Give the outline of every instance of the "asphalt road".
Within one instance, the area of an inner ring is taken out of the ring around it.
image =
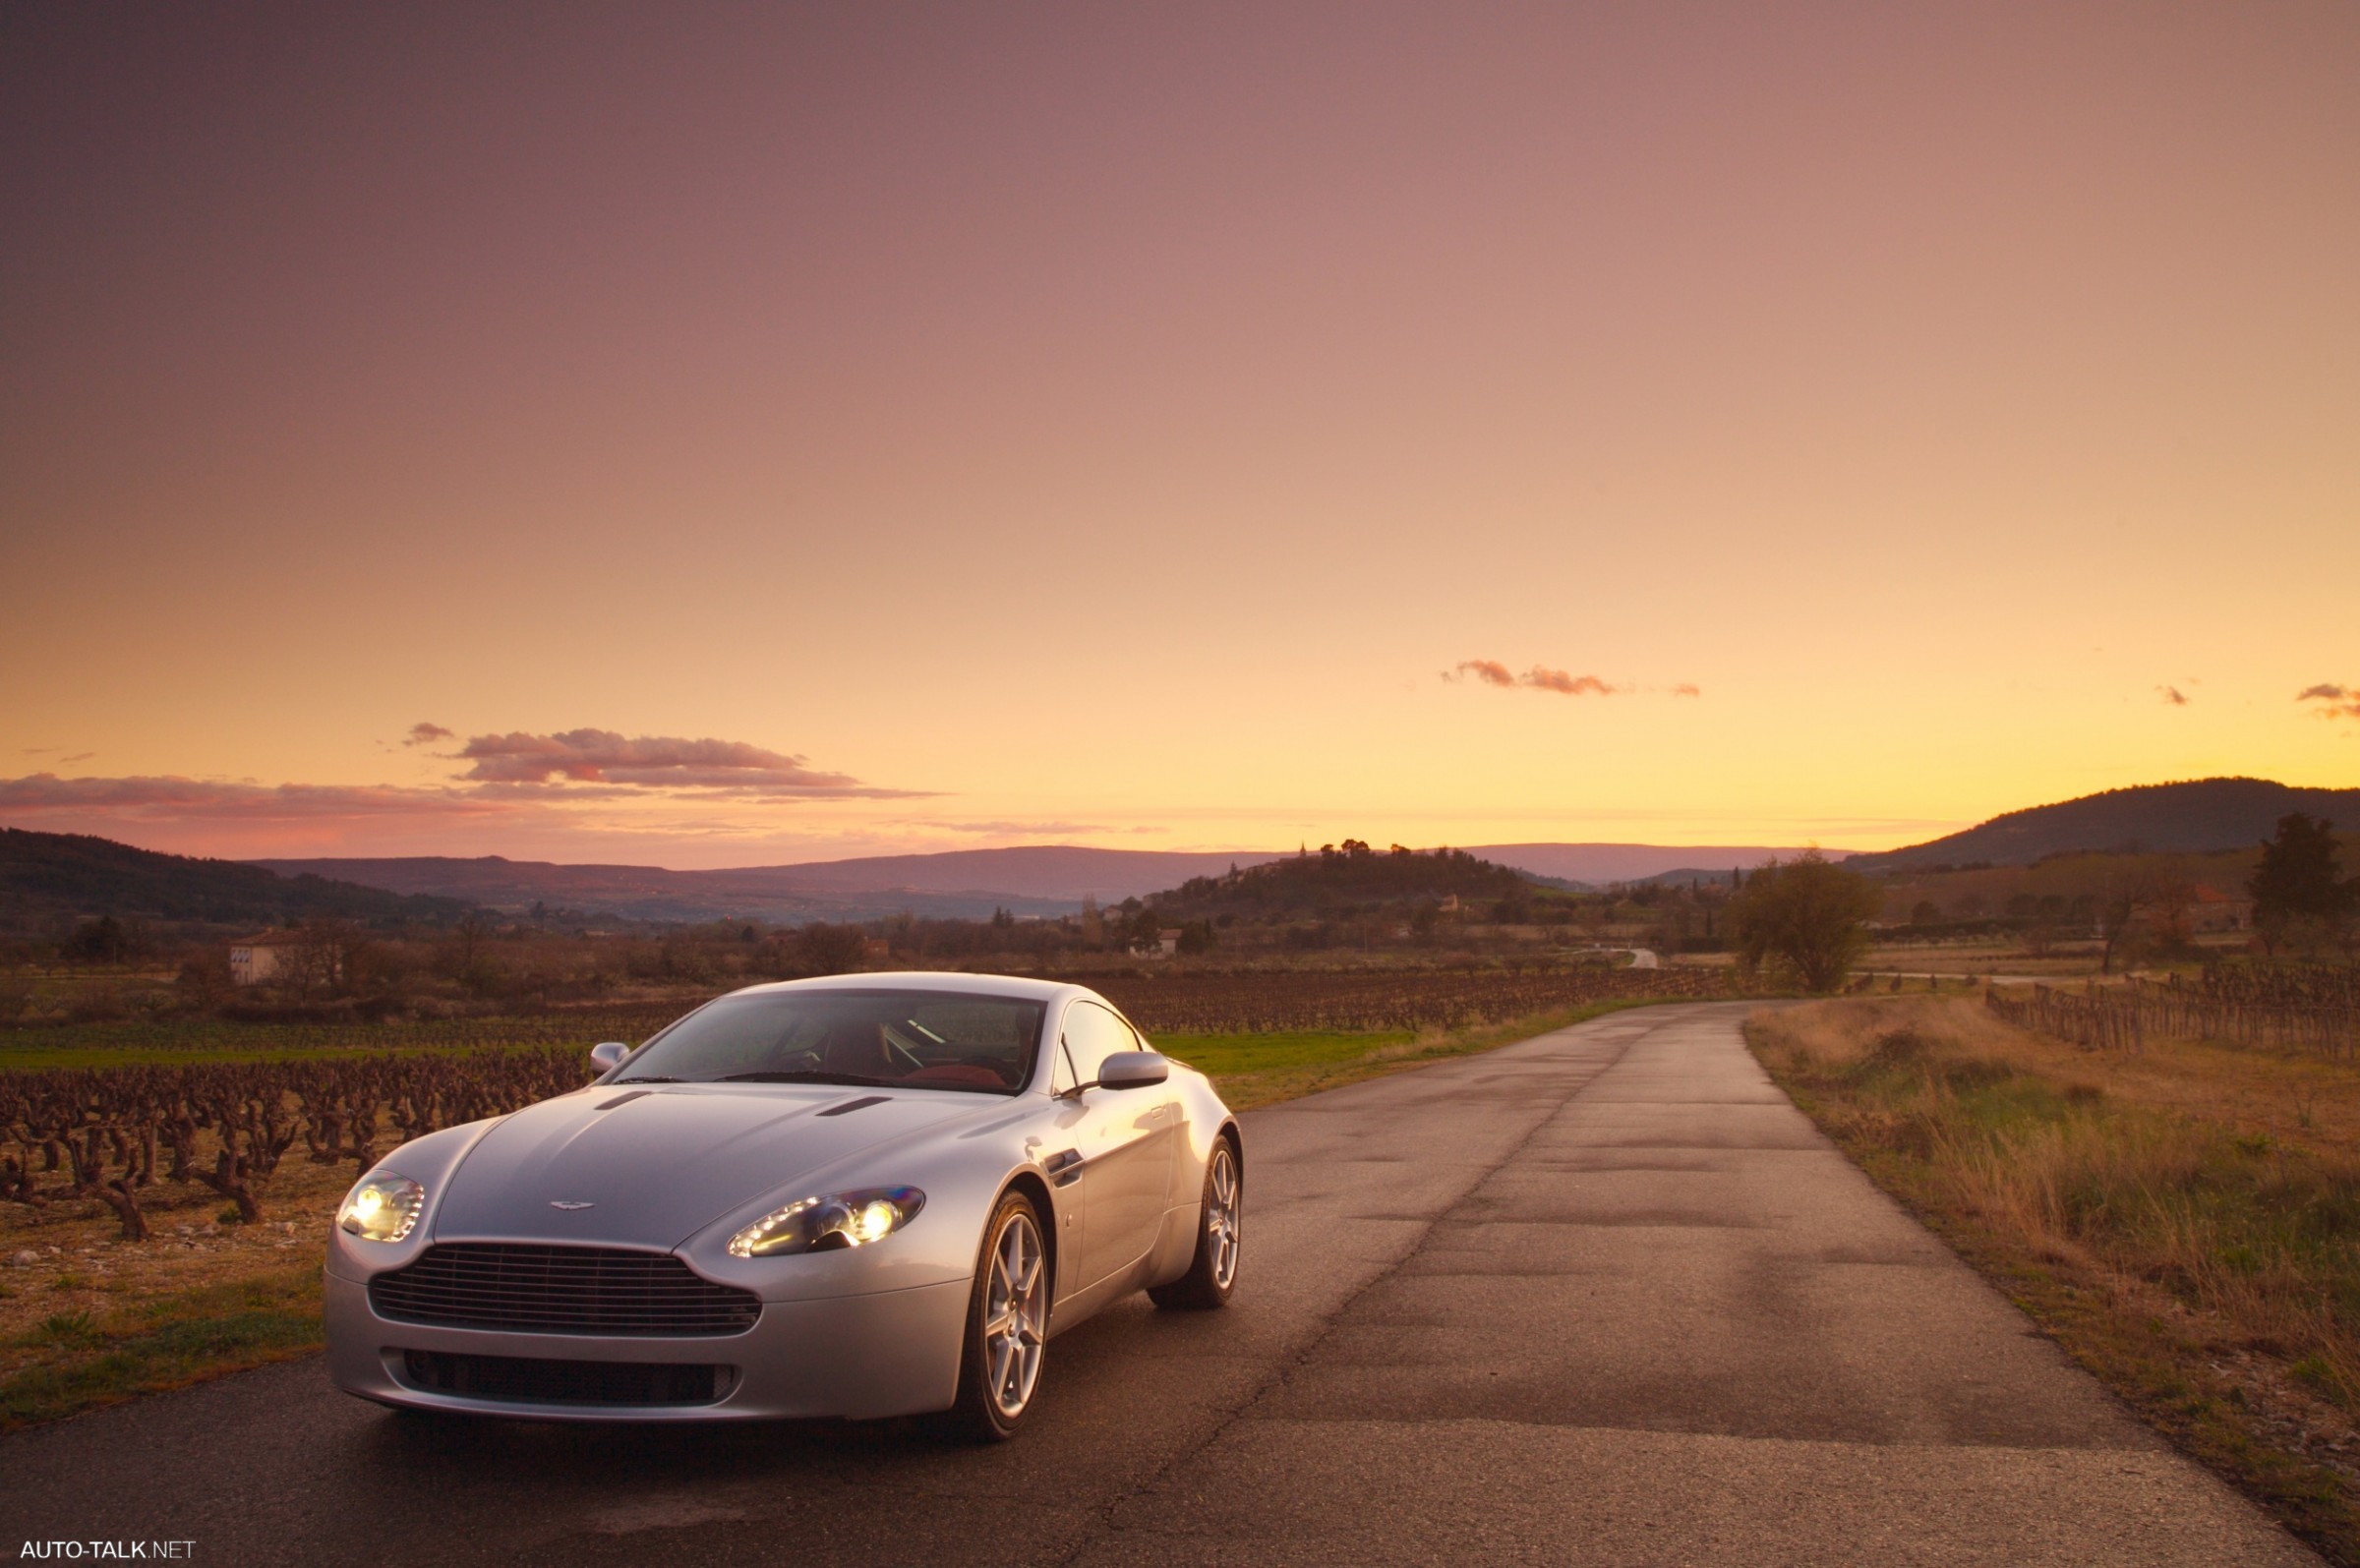
[[[1227,1312],[1166,1315],[1138,1300],[1053,1342],[1040,1402],[1020,1441],[988,1450],[944,1449],[898,1425],[693,1429],[413,1423],[333,1393],[310,1359],[0,1440],[0,1541],[189,1539],[197,1562],[279,1563],[1172,1563],[1305,1562],[2269,1564],[2317,1561],[2241,1499],[2161,1445],[1929,1236],[1873,1190],[1769,1083],[1738,1042],[1741,1004],[1628,1011],[1497,1052],[1316,1096],[1246,1117],[1249,1209],[1242,1290]]]

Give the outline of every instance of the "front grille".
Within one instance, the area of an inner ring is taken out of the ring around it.
[[[403,1367],[411,1384],[421,1390],[514,1403],[618,1406],[681,1406],[713,1403],[729,1387],[730,1369],[708,1365],[632,1364],[494,1357],[409,1350],[403,1353]]]
[[[760,1311],[759,1299],[751,1292],[704,1280],[674,1255],[610,1249],[503,1244],[445,1244],[429,1248],[412,1265],[374,1277],[369,1286],[371,1304],[380,1316],[400,1321],[461,1327],[585,1335],[686,1337],[738,1334],[752,1327]]]

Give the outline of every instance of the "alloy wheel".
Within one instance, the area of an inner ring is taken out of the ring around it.
[[[1011,1421],[1024,1412],[1037,1384],[1045,1339],[1047,1305],[1045,1257],[1040,1235],[1029,1212],[1010,1214],[992,1243],[981,1330],[992,1400],[1000,1416]]]
[[[1213,1283],[1224,1292],[1233,1284],[1240,1256],[1241,1207],[1241,1188],[1234,1156],[1226,1140],[1217,1143],[1212,1156],[1206,1214],[1210,1270]]]

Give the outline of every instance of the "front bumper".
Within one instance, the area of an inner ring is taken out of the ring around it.
[[[324,1324],[330,1379],[346,1392],[388,1405],[537,1420],[664,1422],[801,1418],[870,1419],[945,1410],[953,1404],[972,1286],[961,1281],[863,1295],[766,1303],[752,1329],[727,1336],[629,1338],[478,1330],[399,1322],[380,1316],[371,1306],[366,1284],[330,1273],[324,1279]],[[408,1352],[446,1357],[719,1367],[718,1393],[700,1403],[653,1404],[487,1397],[441,1392],[413,1372]]]

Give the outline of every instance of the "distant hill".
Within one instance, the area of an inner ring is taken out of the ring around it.
[[[1249,865],[1276,858],[1266,851],[1186,852],[1112,849],[1068,845],[1042,845],[858,858],[780,867],[697,873],[751,885],[775,877],[809,893],[843,895],[889,889],[942,894],[980,891],[1077,902],[1086,896],[1113,902],[1196,876],[1222,873],[1232,864]]]
[[[1596,887],[1660,880],[1683,882],[1717,874],[1725,878],[1732,868],[1752,868],[1772,858],[1790,860],[1801,851],[1801,846],[1673,846],[1627,843],[1522,843],[1466,846],[1471,854],[1545,878]],[[1846,859],[1852,851],[1830,848],[1821,850],[1829,859]]]
[[[333,916],[379,926],[451,922],[464,916],[470,904],[453,899],[410,897],[378,888],[310,875],[282,876],[250,864],[147,851],[98,837],[0,829],[0,925],[26,933],[99,915],[219,925],[265,925],[317,916]]]
[[[1463,900],[1487,902],[1521,897],[1532,890],[1524,873],[1456,849],[1381,851],[1348,841],[1344,847],[1286,857],[1213,876],[1196,878],[1149,899],[1153,908],[1166,919],[1185,920],[1230,915],[1253,920],[1342,914],[1382,907],[1434,902],[1454,896]]]
[[[2272,835],[2279,818],[2296,810],[2324,818],[2343,830],[2360,830],[2360,788],[2296,788],[2267,780],[2220,778],[2116,789],[2058,803],[2010,812],[1959,833],[1906,848],[1853,857],[1848,863],[1855,870],[1877,872],[1977,864],[2026,865],[2054,854],[2094,851],[2206,852],[2249,847]]]
[[[1802,851],[1790,849],[1758,851],[1761,860],[1734,862],[1728,865],[1702,866],[1683,865],[1646,877],[1630,880],[1625,886],[1649,886],[1683,887],[1693,885],[1733,887],[1733,872],[1748,871],[1772,858],[1787,862]],[[1843,859],[1849,864],[1855,857],[1826,852],[1828,860]]]
[[[650,866],[561,864],[488,858],[416,857],[255,861],[279,873],[327,876],[399,892],[456,898],[510,911],[542,905],[647,920],[760,919],[775,923],[874,918],[907,910],[922,916],[982,918],[1003,907],[1017,914],[1055,915],[1077,909],[1086,896],[1108,904],[1270,855],[1114,850],[1075,846],[1024,846],[758,867],[683,871]]]
[[[287,875],[314,875],[405,893],[458,899],[513,913],[536,905],[650,921],[748,918],[777,923],[868,919],[908,910],[921,916],[982,918],[1003,907],[1019,914],[1050,916],[1076,911],[1086,896],[1108,904],[1292,856],[1264,851],[1202,853],[1037,845],[710,870],[677,870],[652,866],[516,861],[498,856],[260,860],[252,863]],[[1643,880],[1700,864],[1718,874],[1799,852],[1793,848],[1579,843],[1530,843],[1470,847],[1469,854],[1561,886],[1596,886]]]

